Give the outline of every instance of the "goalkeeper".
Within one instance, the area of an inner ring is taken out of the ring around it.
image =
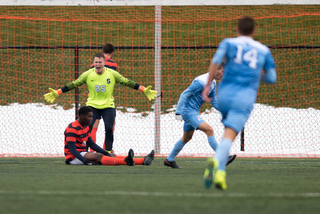
[[[113,70],[117,71],[117,63],[112,60],[112,58],[114,54],[115,48],[112,44],[108,43],[103,44],[102,53],[104,55],[105,59],[105,67],[113,69]],[[93,141],[96,142],[96,135],[97,131],[100,121],[100,119],[96,119],[95,122],[92,127],[91,132],[91,136]],[[116,117],[114,122],[113,129],[113,133],[114,133],[116,121]],[[94,68],[94,62],[90,67],[91,69]],[[113,150],[111,150],[111,153],[113,153]],[[105,148],[105,145],[102,146]],[[91,151],[93,151],[92,149]]]
[[[204,100],[202,98],[202,92],[209,76],[209,73],[206,73],[195,78],[192,83],[180,96],[177,107],[176,112],[176,120],[184,120],[183,133],[182,138],[177,141],[169,156],[164,161],[164,165],[168,167],[175,168],[182,168],[175,163],[175,158],[187,143],[191,140],[195,130],[200,130],[207,135],[208,143],[215,152],[218,145],[218,143],[215,138],[213,128],[207,123],[203,120],[199,114],[200,110],[200,107],[204,104]],[[211,100],[211,105],[216,109],[218,109],[218,104],[216,94],[216,82],[217,81],[213,80],[210,85],[209,96]],[[219,79],[222,77],[223,69],[222,65],[219,69],[215,78]],[[236,157],[236,155],[229,155],[227,164],[230,164]]]
[[[86,83],[89,91],[89,95],[86,104],[88,106],[92,109],[93,113],[93,119],[89,126],[91,132],[93,125],[98,118],[99,120],[102,116],[105,126],[105,136],[104,147],[107,152],[111,151],[113,147],[113,143],[114,139],[113,134],[113,127],[116,114],[115,105],[113,95],[114,87],[116,83],[120,83],[120,84],[142,92],[146,95],[149,100],[151,100],[155,98],[157,94],[157,91],[151,90],[152,86],[145,87],[133,81],[126,78],[121,75],[116,71],[112,69],[104,67],[105,63],[105,59],[104,54],[100,53],[95,55],[94,60],[94,68],[90,69],[82,74],[78,79],[73,81],[69,83],[65,86],[60,89],[56,90],[49,88],[51,92],[44,95],[46,101],[52,103],[60,95],[69,91]]]

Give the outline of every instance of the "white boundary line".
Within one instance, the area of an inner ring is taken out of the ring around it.
[[[78,191],[48,191],[44,190],[34,191],[18,191],[4,190],[0,190],[0,195],[119,195],[144,196],[167,197],[195,197],[193,198],[202,197],[213,197],[220,198],[218,197],[241,198],[251,198],[255,197],[264,198],[268,197],[275,198],[282,198],[286,197],[293,198],[297,198],[301,197],[306,198],[311,198],[320,197],[320,193],[316,192],[317,193],[187,193],[153,192],[141,192],[131,191],[133,192],[127,191],[106,191],[100,192]]]

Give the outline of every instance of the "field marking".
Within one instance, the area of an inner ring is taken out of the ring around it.
[[[114,195],[137,196],[149,196],[172,197],[220,197],[241,198],[245,198],[258,197],[262,198],[269,197],[279,198],[288,197],[320,197],[320,193],[225,193],[227,192],[221,193],[178,193],[156,192],[141,192],[131,191],[133,192],[127,191],[104,191],[100,192],[82,191],[48,191],[44,190],[34,191],[20,191],[0,190],[0,195],[11,195],[9,194],[18,195]]]

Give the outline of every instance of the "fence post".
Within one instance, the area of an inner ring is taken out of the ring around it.
[[[243,130],[241,131],[241,135],[240,142],[241,140],[240,145],[240,151],[244,151],[244,127]]]
[[[155,90],[159,92],[157,93],[160,94],[161,92],[161,6],[155,6],[155,51],[154,55],[155,59],[155,74],[154,72],[155,80]],[[154,149],[156,154],[160,154],[160,148],[161,150],[160,141],[160,134],[161,104],[161,97],[157,97],[159,98],[155,98],[155,130]]]

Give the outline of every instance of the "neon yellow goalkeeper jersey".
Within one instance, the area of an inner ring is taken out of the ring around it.
[[[86,83],[89,90],[89,96],[86,103],[87,106],[91,106],[98,109],[111,108],[115,108],[113,94],[115,83],[119,83],[122,85],[137,89],[137,83],[124,77],[114,70],[109,68],[104,67],[105,71],[102,75],[98,75],[95,71],[95,67],[89,70],[80,75],[78,79],[66,85],[69,91]]]

